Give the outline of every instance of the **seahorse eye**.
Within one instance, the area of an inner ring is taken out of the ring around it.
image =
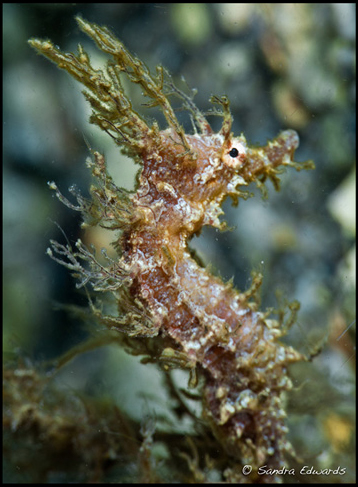
[[[238,156],[239,154],[239,153],[238,149],[234,147],[235,148],[233,148],[229,151],[229,155],[234,158]]]

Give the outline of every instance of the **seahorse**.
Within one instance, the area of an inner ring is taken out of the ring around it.
[[[117,303],[116,315],[102,314],[91,301],[92,310],[104,325],[146,345],[142,349],[165,368],[179,367],[190,370],[189,387],[197,387],[199,377],[203,407],[203,417],[231,461],[224,475],[229,481],[250,482],[277,482],[277,477],[259,475],[259,466],[278,470],[284,466],[286,454],[292,451],[287,435],[282,395],[293,386],[287,372],[289,364],[308,358],[280,340],[294,320],[299,307],[297,302],[290,304],[291,316],[285,324],[259,309],[258,294],[262,279],[261,273],[255,273],[250,289],[240,292],[201,266],[188,244],[193,235],[199,234],[203,226],[211,226],[223,230],[227,227],[221,219],[223,201],[230,196],[235,203],[250,196],[245,187],[254,182],[262,188],[268,178],[279,189],[279,175],[284,167],[291,166],[298,170],[313,168],[312,162],[298,163],[292,159],[300,141],[295,130],[286,130],[262,147],[251,147],[243,134],[235,137],[231,130],[233,121],[227,97],[212,96],[210,100],[217,108],[212,113],[224,117],[221,129],[216,134],[204,114],[194,104],[193,97],[179,90],[163,67],[158,67],[155,77],[108,29],[77,17],[81,29],[92,38],[100,49],[112,57],[105,70],[94,69],[81,45],[77,55],[63,53],[48,40],[30,39],[31,46],[71,74],[87,88],[84,94],[93,109],[90,121],[105,130],[123,151],[141,165],[135,190],[128,192],[116,186],[107,170],[104,156],[94,150],[88,164],[97,183],[91,187],[91,200],[74,192],[79,204],[73,205],[62,195],[54,182],[49,183],[63,203],[83,214],[84,225],[97,225],[117,231],[114,247],[119,252],[117,261],[106,256],[107,265],[101,264],[79,239],[76,244],[77,251],[53,241],[48,253],[53,259],[66,266],[81,280],[77,287],[90,283],[94,291],[112,293]],[[121,78],[123,74],[140,86],[150,101],[147,106],[160,106],[168,126],[161,130],[157,122],[150,123],[135,111],[122,86]],[[184,133],[169,99],[172,95],[179,98],[192,119],[194,129],[192,134]],[[244,465],[251,465],[251,477],[245,476]]]

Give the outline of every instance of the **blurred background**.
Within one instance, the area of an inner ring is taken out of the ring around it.
[[[54,180],[65,197],[69,186],[76,184],[85,195],[91,179],[84,163],[89,154],[88,145],[104,154],[117,184],[131,190],[138,167],[121,155],[109,137],[87,122],[90,111],[82,96],[80,85],[30,48],[26,41],[31,37],[49,38],[63,50],[75,52],[81,42],[95,66],[103,66],[106,59],[78,29],[74,17],[78,14],[92,22],[109,27],[153,72],[159,63],[167,68],[179,86],[198,90],[194,103],[204,112],[210,109],[210,94],[229,96],[236,134],[244,133],[249,144],[263,144],[287,127],[298,131],[301,143],[296,153],[296,161],[315,160],[316,170],[296,173],[292,168],[282,176],[281,191],[277,194],[268,181],[269,198],[264,201],[254,187],[255,196],[233,209],[230,201],[225,202],[226,219],[234,231],[221,233],[209,228],[190,243],[225,281],[233,276],[235,284],[241,291],[249,286],[251,269],[263,271],[262,307],[277,307],[276,290],[289,300],[298,299],[301,305],[298,321],[287,337],[288,343],[307,354],[324,344],[323,351],[310,364],[299,364],[291,369],[295,390],[287,397],[291,439],[300,457],[316,467],[347,467],[346,475],[331,481],[344,483],[354,481],[355,254],[355,4],[106,4],[17,3],[3,5],[4,86],[3,139],[3,304],[5,361],[24,356],[32,365],[56,357],[85,340],[89,332],[80,320],[61,308],[61,304],[86,304],[87,298],[77,290],[70,273],[45,255],[50,239],[66,242],[60,227],[72,244],[80,237],[99,248],[108,246],[113,237],[93,230],[82,235],[79,215],[60,204],[46,184]],[[166,395],[160,373],[152,365],[145,366],[116,347],[105,347],[75,358],[57,377],[63,386],[98,396],[107,394],[135,420],[166,409]],[[156,112],[142,106],[141,94],[128,83],[125,89],[141,113],[151,118]],[[191,131],[190,118],[179,115],[186,130]],[[311,476],[300,481],[323,482],[328,478]],[[213,117],[209,120],[218,129],[222,120]]]

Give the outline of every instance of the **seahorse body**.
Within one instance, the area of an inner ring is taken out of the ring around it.
[[[219,133],[214,133],[206,119],[189,97],[176,88],[172,82],[163,83],[163,69],[158,69],[158,76],[154,78],[140,60],[133,57],[108,30],[77,18],[81,28],[96,41],[99,47],[113,57],[114,62],[108,64],[106,73],[92,68],[88,57],[80,46],[78,55],[65,54],[48,41],[31,40],[31,45],[83,83],[88,90],[85,94],[93,109],[91,121],[109,133],[124,150],[142,165],[136,190],[128,195],[115,186],[106,169],[104,157],[94,151],[94,162],[89,164],[99,184],[91,189],[92,202],[77,194],[79,206],[75,207],[60,194],[55,184],[50,185],[65,204],[83,213],[87,224],[96,224],[123,231],[115,244],[121,255],[116,263],[110,260],[107,269],[100,264],[81,242],[77,243],[78,253],[52,241],[53,250],[70,262],[56,258],[50,249],[50,255],[82,278],[82,284],[90,282],[95,291],[111,291],[118,301],[118,316],[97,315],[103,323],[133,337],[140,336],[157,341],[159,348],[152,353],[163,365],[187,368],[203,376],[203,413],[214,434],[234,461],[225,474],[229,480],[271,482],[278,480],[272,476],[259,477],[256,472],[261,464],[274,469],[283,468],[285,453],[292,448],[286,438],[285,414],[282,404],[282,392],[292,387],[286,369],[290,363],[306,359],[303,355],[278,341],[285,331],[282,325],[258,310],[257,290],[262,278],[257,274],[250,290],[241,293],[199,265],[188,247],[189,239],[206,225],[222,229],[226,226],[219,218],[222,213],[221,204],[229,196],[236,200],[247,195],[241,188],[255,182],[261,186],[268,177],[278,190],[280,166],[292,166],[298,169],[313,167],[293,162],[293,154],[298,145],[298,136],[293,130],[287,130],[263,147],[250,148],[244,136],[234,137],[231,131],[232,120],[227,99],[213,97],[212,101],[222,106],[223,125]],[[168,129],[160,130],[156,123],[150,125],[134,111],[122,88],[120,78],[122,73],[141,86],[154,103],[160,106],[168,123]],[[191,135],[185,134],[177,120],[168,98],[169,94],[179,96],[196,124],[197,131]],[[250,478],[241,475],[242,464],[250,464],[254,470]],[[81,259],[90,263],[91,272],[82,266]]]
[[[122,236],[122,246],[125,250],[123,260],[133,272],[133,293],[143,301],[146,309],[150,309],[157,332],[169,338],[172,349],[181,352],[191,367],[199,367],[204,371],[206,382],[204,389],[205,413],[216,434],[230,455],[252,465],[269,465],[273,468],[283,467],[285,451],[291,447],[285,439],[287,429],[284,423],[285,413],[281,404],[281,393],[292,386],[287,374],[287,364],[304,359],[300,353],[278,342],[281,332],[277,322],[269,320],[250,303],[248,296],[240,293],[203,269],[190,255],[187,241],[205,225],[221,226],[218,217],[221,212],[221,202],[227,196],[237,194],[237,185],[245,185],[266,169],[264,164],[283,163],[285,157],[292,154],[298,143],[297,135],[291,131],[284,132],[270,148],[270,159],[255,160],[258,149],[249,150],[243,137],[224,140],[221,135],[187,136],[188,142],[197,155],[195,161],[183,161],[175,165],[181,147],[175,144],[175,134],[168,131],[162,133],[164,149],[143,158],[143,168],[138,189],[133,198],[134,211],[139,213],[137,224]],[[237,148],[238,157],[230,157],[231,148]],[[260,148],[262,154],[266,154],[269,148]]]

